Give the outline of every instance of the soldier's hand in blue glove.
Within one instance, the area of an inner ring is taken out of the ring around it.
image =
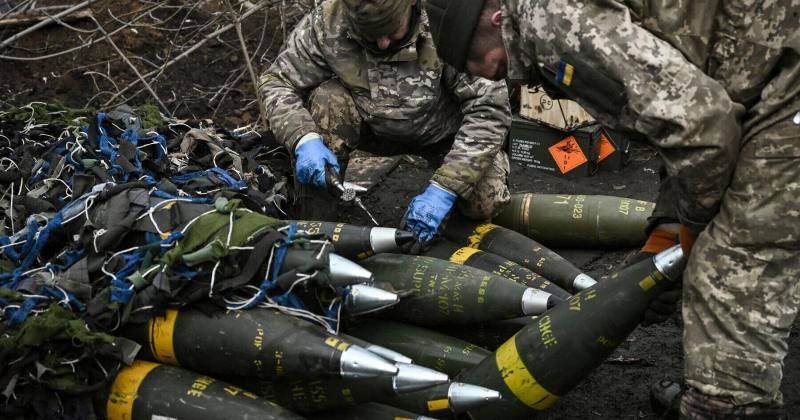
[[[440,226],[451,210],[458,196],[432,182],[425,191],[421,194],[412,199],[404,216],[402,228],[413,233],[419,244],[424,244],[432,240],[437,233]]]
[[[308,139],[303,138],[295,150],[296,164],[295,172],[298,180],[301,184],[316,186],[325,189],[327,188],[326,177],[326,165],[332,166],[338,175],[340,168],[336,157],[324,144],[320,136],[316,135]]]

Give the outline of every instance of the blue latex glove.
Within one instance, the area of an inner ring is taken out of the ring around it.
[[[431,240],[437,232],[441,224],[452,208],[457,198],[454,194],[431,183],[423,193],[412,199],[404,216],[404,229],[413,233],[419,241],[426,242]]]
[[[326,165],[332,166],[338,175],[340,168],[336,156],[325,146],[320,137],[317,137],[302,144],[295,149],[296,165],[296,177],[301,184],[312,185],[325,189],[327,188],[326,177]]]

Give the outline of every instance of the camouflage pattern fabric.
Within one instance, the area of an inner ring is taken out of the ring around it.
[[[358,110],[354,99],[337,78],[322,83],[311,95],[309,101],[309,110],[320,131],[325,143],[336,155],[343,169],[347,173],[350,153],[359,148],[365,149],[380,155],[393,155],[421,151],[411,142],[401,142],[388,145],[384,143],[372,133],[364,133],[365,123]],[[503,207],[510,202],[510,194],[507,184],[507,180],[510,168],[507,154],[502,150],[498,150],[490,166],[485,172],[483,176],[476,184],[469,198],[463,198],[457,201],[457,206],[465,216],[473,219],[484,220],[499,214]],[[422,150],[423,155],[439,153],[437,144]],[[442,160],[434,157],[434,163]],[[449,136],[456,135],[454,130]]]
[[[339,108],[354,112],[348,118],[362,121],[381,141],[416,147],[445,142],[455,136],[455,141],[432,179],[465,199],[471,198],[501,149],[510,121],[510,108],[505,83],[470,77],[444,64],[438,59],[428,28],[427,14],[418,7],[409,40],[406,44],[387,53],[364,41],[351,28],[342,0],[330,0],[323,3],[300,22],[288,40],[285,48],[260,80],[260,88],[266,103],[270,125],[278,140],[292,150],[301,137],[311,132],[321,133],[336,150],[339,144],[357,143],[358,128],[353,133],[341,128],[320,127],[304,105],[304,96],[328,80],[336,78],[350,99],[336,98],[334,104],[352,99],[355,108]]]
[[[676,185],[679,190],[677,211],[682,223],[698,233],[718,211],[723,192],[728,183],[739,147],[740,127],[737,121],[743,110],[742,106],[732,102],[723,88],[686,59],[679,51],[632,21],[630,10],[618,2],[575,3],[563,0],[536,1],[505,0],[502,5],[504,16],[502,27],[506,49],[509,53],[508,72],[511,79],[540,80],[552,95],[575,99],[602,123],[619,129],[640,132],[659,148],[669,174],[676,177]]]
[[[705,11],[694,16],[666,13],[673,7],[663,0],[648,2],[649,11],[642,13],[642,23],[667,39],[687,39],[687,28],[692,28],[693,44],[678,41],[674,44],[704,67],[708,73],[723,85],[732,99],[747,106],[741,150],[731,183],[723,198],[721,210],[698,240],[685,275],[684,305],[686,377],[689,384],[703,393],[732,401],[731,415],[765,414],[763,408],[754,404],[779,405],[782,401],[780,388],[784,358],[788,349],[786,341],[800,305],[800,288],[796,279],[800,273],[800,214],[797,210],[797,191],[800,187],[800,126],[793,120],[800,106],[800,0],[784,0],[769,2],[747,1],[697,1],[691,6]],[[688,393],[682,402],[682,413],[690,419],[701,404],[701,399]],[[676,194],[669,179],[663,189],[667,197]]]
[[[800,108],[800,0],[762,2],[750,0],[708,1],[625,0],[627,8],[612,2],[583,3],[582,9],[563,1],[537,1],[504,0],[504,37],[509,54],[509,72],[518,77],[539,79],[548,87],[578,100],[603,122],[639,131],[660,147],[669,176],[663,181],[657,212],[661,217],[674,218],[697,230],[710,223],[699,236],[684,275],[684,344],[687,382],[693,389],[683,397],[681,411],[685,419],[716,415],[745,416],[770,414],[764,407],[781,405],[780,385],[788,335],[800,305],[800,254],[800,217],[796,198],[800,185],[800,124],[793,121]],[[616,82],[625,95],[617,105],[598,100],[597,92],[614,92],[601,86],[589,93],[564,85],[567,72],[574,86],[587,78]]]

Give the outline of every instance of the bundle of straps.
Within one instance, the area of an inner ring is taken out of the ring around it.
[[[289,163],[282,148],[251,132],[231,132],[200,122],[165,120],[124,106],[106,114],[63,109],[42,104],[0,112],[0,220],[0,380],[0,390],[7,399],[0,407],[0,414],[15,415],[34,399],[59,400],[59,404],[42,403],[41,407],[63,407],[60,397],[92,393],[104,387],[122,365],[132,362],[140,346],[114,333],[127,323],[143,322],[171,307],[197,306],[209,311],[269,307],[324,323],[327,329],[335,328],[344,291],[332,289],[339,296],[330,306],[309,310],[304,288],[323,278],[330,243],[319,237],[309,237],[283,221]],[[286,267],[283,259],[293,249],[311,250],[319,258],[301,267]]]

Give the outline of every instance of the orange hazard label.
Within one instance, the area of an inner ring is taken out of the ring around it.
[[[602,161],[609,156],[615,152],[616,150],[613,144],[609,140],[604,133],[600,133],[600,135],[598,161]]]
[[[550,147],[549,150],[555,162],[563,174],[565,174],[573,170],[588,161],[587,158],[579,146],[574,136],[570,136]]]

